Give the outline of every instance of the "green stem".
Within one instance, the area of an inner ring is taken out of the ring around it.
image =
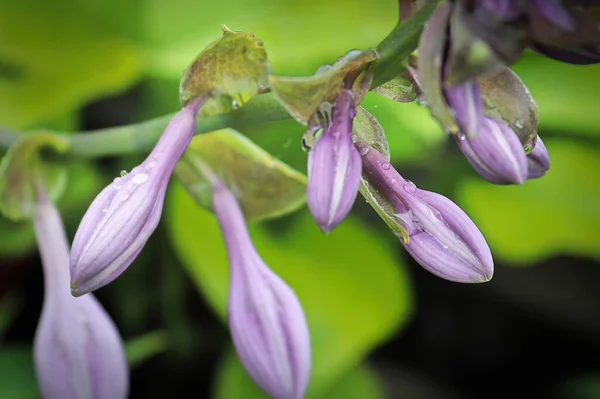
[[[70,154],[77,157],[93,157],[151,151],[174,114],[170,114],[136,124],[84,132],[68,135]],[[373,65],[374,80],[372,87],[376,87],[394,78],[403,72],[407,58],[417,46],[420,34],[426,20],[441,0],[428,0],[423,7],[405,22],[398,25],[380,44],[377,48],[381,58]],[[242,107],[231,112],[197,119],[196,135],[226,128],[241,128],[292,118],[271,92],[255,97]],[[23,134],[0,130],[0,148],[7,148],[22,138]]]

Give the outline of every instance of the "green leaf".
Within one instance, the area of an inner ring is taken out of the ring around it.
[[[495,255],[515,264],[524,264],[538,262],[555,255],[564,254],[587,256],[600,261],[600,246],[598,246],[597,233],[600,229],[600,210],[597,199],[600,198],[600,152],[595,148],[570,141],[556,140],[546,140],[545,143],[548,149],[552,163],[549,171],[543,178],[527,181],[524,186],[498,186],[490,184],[481,179],[466,180],[458,188],[457,196],[458,201],[481,229]]]
[[[12,128],[30,127],[77,108],[89,100],[120,90],[131,83],[139,76],[141,61],[139,50],[130,43],[94,30],[95,24],[80,20],[81,14],[65,12],[59,7],[53,12],[45,12],[33,7],[13,7],[11,2],[0,6],[0,37],[11,40],[0,40],[0,125]]]
[[[223,36],[212,43],[200,53],[183,74],[180,85],[180,105],[186,105],[191,99],[206,94],[218,98],[222,96],[226,98],[228,105],[232,108],[232,100],[241,105],[268,87],[268,76],[272,70],[262,41],[254,37],[253,33],[235,32],[223,25]],[[215,110],[222,112],[230,109],[226,108]]]
[[[244,369],[238,358],[232,350],[223,359],[219,367],[214,386],[212,399],[269,399],[269,396],[256,386]],[[304,399],[385,399],[375,375],[367,366],[361,366],[352,370],[342,377],[340,381],[333,386],[329,391],[317,396],[309,393]]]
[[[363,52],[357,50],[349,52],[332,66],[327,69],[317,71],[316,75],[305,77],[295,77],[269,76],[270,88],[281,103],[295,119],[302,123],[307,124],[319,106],[324,103],[333,101],[341,87],[344,80],[347,76],[360,73],[372,62],[378,58],[377,53],[371,49]],[[357,105],[361,101],[370,85],[370,79],[364,73],[354,81],[353,89],[356,94]]]
[[[292,286],[305,309],[310,329],[313,354],[313,368],[309,392],[317,396],[328,390],[347,372],[360,362],[368,352],[396,331],[409,319],[412,303],[412,293],[410,283],[396,252],[399,243],[390,237],[381,238],[372,228],[350,216],[328,236],[324,236],[306,211],[296,219],[280,221],[288,223],[278,228],[276,233],[271,233],[261,224],[250,224],[250,232],[258,251],[269,266]],[[180,185],[173,185],[165,203],[169,234],[177,255],[199,289],[221,318],[225,319],[228,281],[227,256],[217,221],[212,214],[195,206],[194,201]]]
[[[60,163],[42,159],[42,150],[49,148],[59,153],[63,153],[69,148],[66,140],[63,136],[42,132],[23,136],[21,140],[12,146],[2,159],[0,163],[0,212],[8,218],[14,221],[19,221],[32,217],[37,195],[35,185],[40,177],[51,198],[55,200],[62,194],[66,184],[66,175],[64,166]]]
[[[129,340],[125,344],[125,352],[127,360],[131,368],[134,368],[148,359],[163,352],[168,348],[167,335],[164,331],[154,331]]]
[[[35,375],[31,348],[27,346],[3,346],[0,351],[0,397],[4,399],[35,399],[39,398],[37,383]]]
[[[212,210],[212,199],[211,186],[202,172],[203,164],[207,165],[224,181],[235,190],[245,215],[250,221],[280,216],[296,210],[305,204],[306,176],[271,156],[247,138],[232,129],[225,129],[195,137],[192,141],[176,168],[175,173],[199,205]]]
[[[394,101],[403,103],[415,101],[418,98],[412,82],[407,79],[401,77],[397,77],[371,90],[374,92]]]

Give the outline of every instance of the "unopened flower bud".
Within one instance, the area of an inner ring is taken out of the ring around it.
[[[353,120],[356,114],[353,92],[348,89],[341,89],[332,107],[331,118],[320,137],[318,137],[309,153],[308,166],[307,203],[313,216],[322,230],[328,232],[338,225],[347,215],[351,210],[358,193],[362,167],[360,154],[353,144],[352,135]]]
[[[405,180],[389,163],[383,155],[373,148],[365,147],[362,152],[365,172],[365,176],[383,192],[394,206],[398,217],[402,220],[409,238],[407,242],[400,240],[411,256],[428,271],[442,278],[452,281],[466,283],[476,283],[488,281],[493,277],[493,260],[489,247],[480,231],[468,216],[457,205],[447,198],[439,194],[419,189],[411,182]]]
[[[522,184],[527,178],[527,161],[524,149],[517,136],[507,124],[485,117],[480,122],[477,135],[472,138],[459,134],[456,141],[469,162],[482,177],[496,184]]]
[[[528,179],[533,179],[538,178],[544,176],[550,167],[550,161],[549,154],[546,147],[540,137],[538,136],[536,144],[531,153],[527,155],[528,171]]]
[[[93,201],[83,218],[75,235],[70,257],[71,281],[72,293],[76,296],[93,291],[109,283],[119,276],[133,261],[142,249],[157,226],[161,216],[165,192],[171,175],[177,162],[192,139],[196,125],[195,118],[202,99],[191,102],[173,117],[154,149],[146,159],[128,174],[124,173],[104,189]]]
[[[220,181],[213,181],[213,207],[220,224],[228,252],[230,268],[230,283],[228,305],[228,319],[234,345],[241,361],[248,373],[259,387],[275,399],[302,399],[309,380],[311,358],[308,326],[301,306],[294,292],[284,281],[271,271],[261,258],[253,246],[247,230],[242,212],[233,194]]]
[[[121,338],[112,320],[92,294],[87,294],[75,299],[69,292],[69,251],[66,237],[60,216],[54,205],[42,194],[35,213],[35,230],[42,261],[45,283],[44,303],[41,316],[34,339],[34,359],[39,388],[43,399],[85,398],[90,399],[126,399],[129,390],[128,369]]]

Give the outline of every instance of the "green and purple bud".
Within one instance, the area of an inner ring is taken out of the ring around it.
[[[413,258],[424,268],[435,275],[450,281],[465,283],[477,283],[489,281],[493,275],[494,267],[491,252],[482,234],[465,212],[449,199],[439,194],[419,189],[413,183],[406,180],[394,169],[383,155],[374,148],[361,144],[361,152],[363,156],[364,174],[367,179],[386,195],[403,224],[408,237],[407,241],[400,238],[402,244]]]
[[[124,399],[128,397],[129,383],[129,372],[120,335],[111,318],[92,294],[87,294],[75,299],[70,293],[69,272],[69,251],[67,239],[59,213],[41,189],[36,207],[34,225],[42,262],[45,284],[44,302],[40,319],[34,338],[34,360],[39,389],[43,398],[48,399],[84,398],[91,399]]]
[[[75,235],[70,256],[71,284],[73,296],[78,296],[95,290],[109,283],[122,274],[138,255],[157,226],[161,217],[164,198],[168,183],[175,166],[193,137],[196,125],[196,114],[202,103],[202,98],[191,102],[173,117],[154,149],[144,161],[130,172],[114,179],[93,201],[83,218]]]
[[[213,179],[213,208],[219,222],[227,248],[230,268],[230,279],[228,305],[228,321],[235,348],[243,365],[256,384],[274,399],[302,399],[308,384],[311,366],[311,352],[308,326],[300,303],[293,290],[266,265],[252,244],[241,209],[233,193],[217,179]]]
[[[331,110],[331,118],[327,121],[322,134],[315,141],[308,155],[308,171],[307,200],[308,206],[316,222],[324,232],[329,232],[343,220],[351,210],[358,193],[362,168],[361,157],[353,142],[352,135],[353,120],[356,114],[354,93],[349,89],[342,88],[336,97]]]

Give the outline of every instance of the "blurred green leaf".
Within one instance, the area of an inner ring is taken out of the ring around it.
[[[411,81],[402,77],[397,77],[371,90],[374,92],[394,101],[403,103],[412,102],[417,99],[417,94],[415,90],[414,85]]]
[[[250,33],[232,31],[223,24],[223,35],[204,49],[184,72],[180,85],[180,105],[185,105],[193,98],[208,94],[215,98],[225,97],[229,107],[224,109],[218,109],[214,112],[231,111],[232,100],[241,105],[268,87],[268,76],[271,70],[263,42]]]
[[[515,264],[533,263],[558,254],[567,254],[585,256],[600,260],[600,247],[598,243],[597,234],[600,229],[600,209],[597,202],[600,197],[600,152],[595,148],[571,141],[547,140],[545,143],[548,149],[552,163],[548,174],[540,179],[530,180],[523,186],[497,186],[480,179],[465,180],[458,188],[457,196],[459,205],[461,204],[481,229],[495,255]]]
[[[5,399],[34,399],[39,398],[37,383],[34,372],[34,368],[31,348],[28,346],[4,346],[0,348],[0,398]]]
[[[203,164],[207,165],[235,191],[246,217],[251,220],[256,220],[284,215],[297,209],[305,203],[306,177],[270,155],[244,136],[232,129],[225,129],[198,136],[194,138],[176,168],[175,173],[199,205],[212,210],[212,199],[211,186],[203,175]]]
[[[269,396],[256,386],[244,369],[238,358],[232,350],[222,360],[217,373],[212,396],[213,399],[269,399]],[[309,394],[304,399],[385,399],[376,377],[373,372],[363,365],[349,372],[327,392],[318,396]]]
[[[129,340],[124,344],[126,357],[131,368],[134,368],[145,361],[154,356],[163,352],[168,348],[167,335],[164,331],[154,331]]]
[[[43,132],[38,132],[23,137],[9,149],[0,162],[0,212],[6,217],[14,221],[20,221],[31,217],[37,197],[35,186],[39,177],[41,179],[51,198],[55,200],[61,195],[66,185],[66,170],[63,164],[56,162],[49,162],[43,158],[41,152],[48,147],[59,153],[65,152],[68,146],[64,136]]]
[[[142,30],[144,43],[147,49],[148,61],[145,65],[152,76],[172,78],[179,78],[181,73],[197,53],[198,49],[215,39],[215,32],[222,23],[239,30],[252,32],[264,41],[270,60],[277,74],[305,75],[313,73],[318,65],[331,61],[351,48],[367,48],[377,45],[397,23],[397,4],[388,0],[371,0],[367,6],[361,0],[350,0],[343,3],[309,0],[299,2],[263,0],[222,0],[218,2],[191,2],[183,0],[154,0],[145,4]]]
[[[586,374],[578,376],[560,384],[559,391],[555,398],[562,399],[596,399],[600,397],[600,373],[596,372],[591,372]]]
[[[382,238],[359,220],[349,217],[330,235],[324,236],[306,211],[278,229],[276,234],[269,233],[263,224],[250,224],[250,232],[258,251],[270,267],[290,284],[298,295],[306,313],[311,333],[313,356],[313,369],[309,391],[315,396],[328,390],[347,372],[360,362],[368,352],[407,322],[412,307],[412,292],[409,280],[396,253],[395,241]],[[200,290],[221,318],[225,319],[228,285],[227,256],[217,221],[212,214],[196,206],[193,200],[180,185],[173,185],[165,205],[169,232],[176,253]]]
[[[16,128],[30,127],[53,117],[78,108],[87,101],[122,89],[138,78],[141,70],[141,58],[138,49],[131,43],[95,30],[94,23],[86,24],[77,13],[53,12],[43,12],[33,3],[29,3],[29,9],[22,4],[15,8],[10,4],[0,3],[0,37],[11,40],[0,40],[0,124],[7,127]]]
[[[516,64],[512,68],[526,84],[538,105],[540,114],[540,128],[561,131],[565,134],[573,134],[598,136],[600,132],[598,128],[600,124],[600,114],[597,109],[597,105],[600,100],[600,65],[583,66],[573,65],[552,60],[529,52]]]

